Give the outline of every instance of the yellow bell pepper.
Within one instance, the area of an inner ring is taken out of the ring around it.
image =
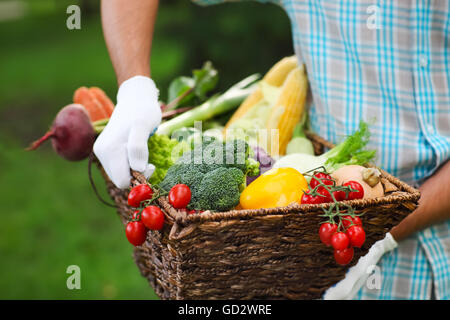
[[[240,206],[244,209],[254,209],[278,207],[286,206],[295,202],[300,204],[304,191],[308,189],[308,185],[307,181],[303,175],[295,169],[286,167],[282,168],[275,168],[268,171],[259,177],[246,187],[241,194],[240,199]]]

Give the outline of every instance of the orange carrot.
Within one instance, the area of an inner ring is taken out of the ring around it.
[[[114,105],[110,98],[109,98],[103,90],[97,87],[91,87],[89,90],[92,94],[100,103],[107,114],[109,118],[110,117],[114,109]]]
[[[73,99],[74,103],[80,104],[84,106],[88,113],[92,122],[93,122],[107,118],[109,118],[108,113],[104,109],[101,104],[94,96],[87,87],[80,87],[75,91]]]

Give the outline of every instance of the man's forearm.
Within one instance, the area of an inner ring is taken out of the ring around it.
[[[416,232],[417,232],[431,225],[450,219],[450,161],[447,161],[443,166],[420,187],[421,195],[418,208],[406,218],[398,225],[391,230],[391,233],[396,240],[400,241]]]
[[[158,5],[158,0],[102,0],[101,7],[103,31],[105,39],[114,69],[116,73],[117,79],[119,85],[124,81],[133,76],[138,75],[150,76],[150,56],[151,46]]]

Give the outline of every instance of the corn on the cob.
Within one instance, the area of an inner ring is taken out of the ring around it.
[[[297,57],[293,56],[284,58],[274,65],[267,73],[262,80],[267,84],[274,87],[279,87],[280,91],[277,102],[271,108],[266,125],[258,134],[258,145],[262,147],[273,157],[285,154],[287,145],[292,136],[295,125],[299,122],[305,106],[308,84],[304,66],[297,66]],[[256,104],[264,98],[261,88],[257,88],[252,94],[247,97],[225,126],[224,136],[229,126],[237,120],[241,118]]]
[[[273,106],[269,115],[266,127],[270,135],[273,130],[278,130],[279,142],[274,139],[269,139],[269,145],[267,151],[272,157],[276,157],[279,155],[284,155],[286,150],[287,145],[291,138],[295,125],[299,122],[304,109],[307,93],[307,88],[308,84],[303,65],[291,71],[283,84],[277,103]]]
[[[284,58],[275,64],[266,74],[261,81],[265,81],[268,84],[273,86],[280,87],[285,81],[287,76],[293,69],[297,67],[297,60],[296,56],[292,56]],[[261,90],[262,89],[258,88],[245,99],[233,115],[229,120],[225,126],[225,130],[235,121],[243,116],[248,110],[262,99],[263,95]]]
[[[289,56],[291,57],[286,57],[281,60],[274,65],[266,74],[263,79],[266,83],[273,86],[280,87],[285,82],[286,78],[291,71],[298,66],[298,61],[296,56]]]

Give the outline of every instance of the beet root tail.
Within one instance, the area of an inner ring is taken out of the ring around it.
[[[50,130],[43,136],[37,140],[31,143],[30,146],[25,149],[27,151],[35,150],[40,147],[40,145],[46,141],[54,136],[54,131]]]

